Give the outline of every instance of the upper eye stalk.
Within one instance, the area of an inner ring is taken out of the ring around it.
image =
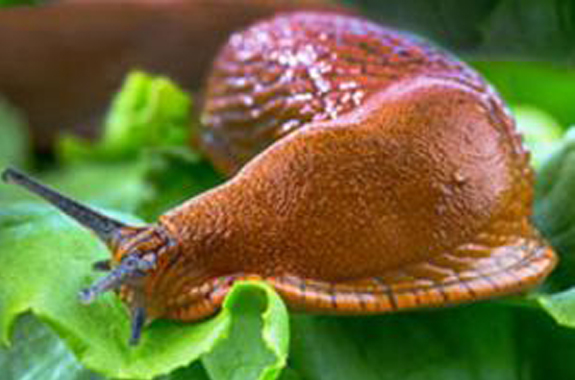
[[[93,232],[103,241],[109,246],[112,246],[120,236],[121,229],[129,226],[121,222],[100,213],[87,206],[80,203],[35,180],[23,173],[13,168],[8,168],[2,174],[3,182],[16,184],[41,197],[75,220],[86,228]]]

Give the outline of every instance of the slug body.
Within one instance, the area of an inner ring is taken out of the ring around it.
[[[202,275],[216,279],[251,276],[269,281],[292,307],[310,311],[363,314],[415,307],[450,304],[520,291],[540,281],[552,268],[556,257],[530,224],[533,175],[513,122],[497,95],[472,69],[425,44],[354,17],[314,13],[297,13],[274,18],[233,36],[217,58],[208,82],[202,140],[206,152],[224,173],[238,173],[226,184],[167,213],[159,220],[187,254],[172,274],[165,272],[149,291],[169,295],[158,309],[174,318],[191,319],[204,316],[187,301],[186,292],[206,283]],[[204,297],[205,311],[211,314],[218,307],[226,285],[213,284],[212,296]],[[205,272],[200,276],[187,276],[187,268]]]
[[[185,203],[161,216],[157,225],[139,228],[121,226],[107,241],[114,252],[109,275],[84,294],[88,300],[103,290],[117,289],[131,308],[139,330],[143,321],[160,317],[191,321],[215,314],[232,283],[239,279],[260,279],[270,283],[293,309],[326,313],[365,314],[459,303],[519,292],[540,283],[555,265],[556,256],[530,223],[533,174],[513,121],[495,92],[469,67],[423,43],[355,17],[323,13],[296,13],[278,16],[232,36],[216,60],[208,84],[203,119],[202,146],[218,168],[232,177],[228,182]]]

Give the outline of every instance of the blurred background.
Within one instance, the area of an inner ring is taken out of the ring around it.
[[[102,116],[111,96],[119,87],[129,69],[142,69],[147,72],[167,75],[188,91],[198,93],[212,57],[229,34],[260,18],[285,10],[307,8],[361,13],[382,23],[422,35],[472,63],[496,84],[510,103],[543,103],[543,108],[563,124],[575,122],[572,103],[575,96],[573,64],[575,60],[575,0],[479,0],[462,2],[454,0],[218,0],[50,0],[0,0],[0,7],[6,7],[0,13],[0,94],[25,116],[36,151],[50,152],[56,137],[61,131],[73,131],[89,137],[97,135]]]

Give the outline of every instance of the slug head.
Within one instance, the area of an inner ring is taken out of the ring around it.
[[[159,256],[163,254],[170,247],[174,245],[160,227],[153,226],[145,227],[124,227],[119,230],[117,237],[111,246],[112,254],[112,259],[95,262],[93,266],[95,270],[107,272],[107,274],[79,293],[80,302],[87,304],[91,303],[101,294],[111,290],[118,292],[123,301],[127,304],[130,310],[132,323],[132,329],[130,344],[134,345],[138,343],[143,327],[148,319],[147,311],[149,306],[146,293],[146,281],[156,270]]]
[[[101,294],[111,290],[121,292],[122,297],[129,307],[131,313],[132,325],[130,344],[135,345],[139,340],[142,329],[148,318],[146,311],[145,279],[156,269],[159,255],[163,253],[173,245],[166,233],[158,226],[132,227],[104,215],[40,183],[21,172],[11,168],[5,170],[2,174],[2,178],[5,182],[16,184],[43,198],[98,236],[110,249],[113,253],[110,260],[99,261],[94,264],[94,269],[108,272],[106,276],[101,278],[88,288],[81,291],[79,297],[81,302],[88,304]]]

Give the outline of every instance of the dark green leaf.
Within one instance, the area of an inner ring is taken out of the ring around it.
[[[473,66],[479,70],[490,82],[494,84],[505,100],[511,104],[526,105],[534,106],[548,113],[564,127],[575,124],[575,108],[572,101],[575,97],[575,72],[568,66],[555,65],[548,63],[498,61],[494,62],[484,62],[474,61]]]
[[[151,151],[142,158],[146,167],[145,176],[146,185],[150,192],[150,196],[146,198],[139,208],[137,213],[148,220],[153,220],[166,211],[182,203],[195,195],[208,190],[222,182],[221,176],[215,172],[211,165],[192,151],[186,148],[168,148]]]
[[[199,361],[197,361],[190,365],[190,366],[178,369],[167,375],[159,377],[157,380],[211,380],[203,367]]]
[[[534,220],[539,229],[558,252],[561,258],[560,264],[554,275],[555,281],[560,288],[575,286],[575,196],[575,129],[571,129],[566,135],[557,149],[543,165],[537,176],[535,209]]]
[[[294,335],[292,339],[291,366],[309,380],[361,379],[366,380],[402,379],[407,380],[469,380],[506,380],[518,379],[513,314],[513,309],[487,304],[469,306],[461,306],[454,309],[357,318],[298,316],[292,319]]]
[[[517,370],[521,375],[521,379],[534,380],[570,380],[575,379],[575,365],[571,362],[575,356],[575,329],[570,329],[559,326],[548,316],[543,313],[519,313],[515,329],[516,345],[520,359],[520,365]]]
[[[354,0],[344,0],[345,3],[357,6],[369,17],[375,19],[381,23],[423,35],[454,52],[471,55],[475,57],[488,57],[500,60],[551,60],[572,63],[575,50],[573,43],[575,36],[575,2],[571,0],[478,0],[465,2],[465,7],[460,1],[448,0],[412,0],[408,1]]]

